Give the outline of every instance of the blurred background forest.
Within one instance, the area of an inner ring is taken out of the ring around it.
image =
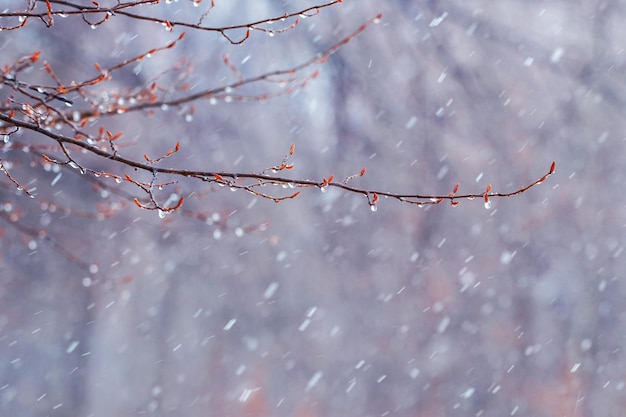
[[[189,30],[181,43],[116,79],[118,89],[136,87],[185,58],[194,63],[190,81],[197,89],[223,85],[234,76],[221,61],[225,52],[246,76],[292,67],[312,58],[380,12],[384,17],[332,56],[307,88],[263,102],[197,102],[192,121],[177,109],[110,119],[107,126],[128,138],[127,153],[160,155],[180,139],[183,148],[165,164],[214,170],[259,171],[278,162],[295,141],[294,178],[344,178],[368,167],[358,185],[398,192],[448,193],[458,181],[461,192],[482,192],[489,182],[495,191],[512,191],[541,177],[555,159],[558,171],[546,182],[514,198],[496,199],[488,211],[479,200],[421,208],[382,198],[375,213],[363,197],[335,191],[304,190],[300,197],[279,204],[222,188],[186,199],[184,210],[162,219],[131,204],[107,219],[65,214],[64,207],[91,212],[104,199],[79,174],[16,166],[13,174],[38,189],[39,198],[27,199],[3,176],[0,191],[3,214],[0,244],[0,413],[9,416],[406,416],[621,416],[626,406],[626,326],[624,234],[626,199],[623,192],[626,119],[624,1],[347,0],[300,22],[296,29],[271,37],[255,31],[241,46],[232,46],[219,34]],[[153,24],[115,16],[92,31],[80,18],[57,18],[52,29],[34,20],[20,30],[0,32],[0,65],[39,50],[63,80],[84,79],[96,62],[103,66],[165,44],[179,36]],[[310,1],[218,1],[204,24],[218,26],[259,20],[317,4]],[[32,228],[45,228],[55,242],[92,266],[91,274],[68,260],[48,241],[34,239],[13,226],[7,213],[19,207]],[[193,21],[211,4],[182,1],[136,10]],[[1,158],[20,161],[18,150],[4,148]],[[10,0],[10,8],[23,11],[22,1]],[[208,219],[194,218],[193,212],[208,213]]]

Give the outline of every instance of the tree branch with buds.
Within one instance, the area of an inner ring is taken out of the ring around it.
[[[332,175],[318,180],[290,178],[278,174],[295,168],[288,160],[295,153],[295,143],[280,163],[259,173],[198,170],[162,166],[171,155],[183,151],[179,140],[165,155],[153,158],[144,153],[144,161],[123,156],[117,145],[124,132],[111,132],[102,124],[106,117],[161,108],[189,106],[188,112],[193,114],[193,103],[200,100],[249,101],[264,101],[272,97],[289,94],[303,88],[319,74],[317,67],[327,62],[330,57],[371,25],[381,20],[378,14],[323,52],[300,64],[287,69],[269,72],[245,78],[225,54],[223,61],[235,76],[235,81],[223,86],[190,93],[185,83],[165,86],[160,84],[158,79],[133,91],[110,92],[104,95],[95,91],[114,79],[117,72],[148,57],[175,47],[183,41],[185,32],[164,46],[154,48],[105,68],[94,62],[95,74],[80,82],[64,82],[46,61],[41,68],[52,82],[47,85],[30,83],[27,76],[43,56],[38,50],[2,68],[0,83],[10,88],[10,93],[0,108],[0,134],[4,134],[4,151],[14,147],[31,148],[12,139],[20,129],[34,133],[53,141],[52,149],[34,149],[45,162],[75,169],[100,178],[133,184],[142,195],[129,197],[137,207],[165,214],[178,210],[183,206],[184,198],[175,193],[165,202],[160,202],[154,191],[177,185],[176,177],[192,178],[206,184],[243,190],[256,196],[278,202],[298,197],[303,188],[336,189],[364,196],[372,210],[376,210],[381,196],[417,206],[432,205],[447,201],[454,207],[462,200],[483,199],[487,208],[493,198],[515,196],[546,180],[556,170],[554,161],[547,173],[536,181],[509,193],[491,192],[491,185],[482,193],[458,194],[458,183],[449,194],[401,193],[363,188],[352,185],[354,180],[365,175],[366,169],[339,182]],[[0,25],[3,30],[15,30],[23,27],[29,19],[38,19],[48,26],[52,26],[56,16],[79,16],[87,23],[97,26],[106,23],[113,15],[162,24],[171,32],[176,27],[220,33],[233,44],[241,44],[254,31],[277,34],[296,27],[299,18],[317,15],[321,10],[339,4],[338,0],[275,17],[237,25],[216,28],[204,26],[202,21],[215,6],[214,1],[196,23],[167,20],[133,12],[139,6],[155,4],[159,1],[144,1],[119,2],[109,7],[101,6],[97,1],[87,6],[64,0],[30,0],[25,11],[0,12],[0,20],[19,18],[21,22],[15,25]],[[82,159],[84,153],[96,156],[110,164],[146,172],[150,174],[150,182],[141,181],[127,173],[122,175],[91,168]],[[0,159],[0,169],[13,185],[31,197],[36,196],[12,176],[5,162]],[[242,87],[257,84],[270,87],[280,85],[278,89],[266,88],[264,92],[254,95],[238,93]],[[276,21],[284,22],[292,19],[293,23],[280,29],[268,29],[264,27]],[[245,29],[245,37],[237,42],[228,35],[231,31]],[[298,189],[285,195],[282,191],[268,193],[268,187]],[[174,98],[167,94],[173,91],[178,93]]]

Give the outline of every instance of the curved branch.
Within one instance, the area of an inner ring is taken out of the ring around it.
[[[118,15],[141,21],[155,22],[162,25],[171,32],[176,26],[191,29],[219,33],[232,44],[240,44],[247,40],[252,30],[260,31],[273,35],[287,31],[295,27],[299,22],[299,17],[311,17],[317,15],[321,9],[330,7],[342,2],[342,0],[336,0],[322,4],[305,8],[295,12],[287,12],[282,15],[258,20],[257,21],[220,27],[203,26],[202,21],[206,13],[202,17],[197,23],[165,19],[134,13],[128,10],[135,9],[139,6],[159,4],[159,0],[141,0],[125,3],[119,2],[111,7],[101,7],[96,1],[91,5],[83,5],[64,0],[39,0],[35,3],[44,3],[46,7],[46,12],[35,12],[34,7],[21,12],[0,12],[0,18],[18,17],[22,20],[16,26],[0,26],[1,30],[14,30],[23,27],[29,18],[39,19],[49,27],[53,25],[53,16],[81,16],[86,23],[94,27],[103,24],[112,16]],[[269,29],[262,26],[289,19],[296,19],[291,25],[278,29]],[[243,29],[247,30],[246,35],[240,40],[235,40],[227,33]],[[96,16],[105,15],[99,20],[94,22],[88,21],[87,16]],[[62,6],[67,9],[56,10],[52,9],[52,5]]]
[[[275,186],[290,188],[317,188],[324,190],[330,187],[365,196],[374,211],[381,196],[420,206],[438,204],[447,200],[455,207],[463,199],[482,198],[487,208],[491,205],[490,198],[515,196],[546,180],[556,170],[554,161],[546,174],[534,182],[509,193],[491,192],[491,184],[482,193],[457,194],[458,184],[451,193],[445,195],[413,193],[401,193],[357,187],[347,184],[352,180],[365,174],[365,167],[360,174],[350,176],[341,182],[333,181],[333,176],[317,180],[289,178],[270,174],[293,168],[286,160],[294,153],[294,146],[280,164],[258,173],[223,172],[160,167],[156,165],[181,148],[179,143],[165,155],[155,158],[144,155],[145,161],[134,160],[120,155],[114,142],[122,133],[113,134],[101,127],[98,135],[86,133],[82,130],[90,118],[160,107],[182,106],[187,103],[206,98],[264,99],[273,96],[269,93],[258,96],[233,95],[232,91],[243,86],[260,82],[284,82],[292,86],[272,94],[279,95],[304,87],[306,82],[316,76],[317,72],[304,76],[297,74],[312,66],[325,63],[332,54],[382,17],[378,15],[364,23],[355,31],[337,42],[324,52],[295,67],[266,73],[245,79],[225,57],[225,64],[237,74],[237,80],[229,85],[202,91],[167,100],[160,97],[157,83],[141,90],[142,99],[129,106],[119,104],[101,103],[96,99],[90,100],[88,88],[111,79],[113,73],[154,53],[172,48],[183,38],[184,33],[168,44],[151,50],[105,69],[95,64],[98,75],[85,81],[64,86],[47,63],[43,67],[57,86],[37,86],[18,80],[17,75],[38,61],[40,54],[36,52],[19,60],[12,66],[6,66],[2,78],[2,83],[10,86],[14,92],[6,102],[15,104],[0,109],[0,121],[4,122],[5,137],[9,137],[19,129],[25,129],[47,137],[55,142],[64,160],[54,159],[42,153],[42,157],[48,162],[72,167],[99,177],[113,178],[118,182],[126,181],[139,188],[145,195],[145,199],[131,198],[138,207],[165,213],[178,210],[185,200],[174,193],[164,204],[158,202],[154,190],[176,182],[157,183],[157,174],[190,178],[234,189],[242,189],[256,196],[279,202],[297,197],[301,192],[281,196],[260,191],[260,187]],[[218,31],[233,43],[241,43],[247,38],[250,30],[260,30],[259,25],[302,15],[316,14],[322,7],[329,7],[342,1],[338,0],[272,19],[265,19],[243,25],[237,25],[220,28],[209,28],[194,24],[156,19],[130,13],[124,10],[142,4],[153,4],[151,0],[122,3],[107,9],[101,7],[94,1],[94,6],[82,7],[64,0],[46,0],[47,11],[39,15],[30,10],[28,16],[37,16],[52,23],[52,16],[62,13],[51,9],[50,4],[78,9],[67,13],[85,15],[105,12],[107,16],[116,14],[165,24],[169,29],[177,25],[197,29]],[[150,182],[137,181],[129,176],[97,171],[84,166],[72,156],[72,150],[77,148],[129,168],[150,173],[152,178]],[[90,110],[60,110],[52,105],[58,101],[71,105],[71,101],[62,96],[75,91],[93,106]],[[244,28],[249,32],[243,40],[235,41],[226,35],[227,31]],[[68,135],[50,127],[62,124],[72,132]],[[5,170],[7,177],[18,187],[22,186]],[[18,101],[17,93],[27,100],[23,103]],[[0,13],[0,18],[15,14]],[[17,119],[16,114],[22,115],[22,119]]]
[[[152,206],[148,206],[141,204],[136,200],[138,206],[145,209],[155,209],[170,211],[178,209],[183,204],[181,199],[173,208],[162,207],[157,203],[152,194],[153,181],[149,184],[143,184],[131,179],[128,175],[124,177],[92,170],[81,166],[72,157],[67,149],[67,145],[75,146],[106,159],[114,161],[131,168],[151,173],[152,175],[163,174],[197,179],[206,182],[237,189],[242,189],[257,196],[273,200],[277,202],[296,197],[300,192],[282,197],[278,197],[257,191],[257,187],[270,185],[293,188],[308,188],[312,187],[324,190],[330,187],[365,196],[371,207],[375,208],[380,196],[396,199],[399,201],[420,206],[439,204],[444,201],[449,201],[453,206],[458,204],[458,200],[472,200],[476,198],[483,199],[486,206],[490,208],[490,199],[500,197],[509,197],[518,195],[543,182],[555,172],[556,163],[552,162],[549,171],[537,180],[512,192],[490,192],[491,185],[484,191],[480,193],[457,194],[458,184],[452,192],[446,195],[414,193],[399,193],[382,190],[368,189],[347,185],[346,181],[340,182],[334,181],[332,176],[322,180],[298,179],[260,173],[232,172],[201,170],[191,170],[175,168],[165,168],[123,157],[116,152],[109,152],[83,141],[57,134],[32,123],[16,120],[8,115],[0,113],[0,120],[11,125],[39,133],[57,142],[62,148],[68,160],[64,162],[53,160],[44,155],[47,160],[59,164],[72,164],[84,171],[133,183],[149,195]],[[291,165],[283,164],[279,169],[292,169]],[[242,180],[250,180],[252,183],[243,183]]]

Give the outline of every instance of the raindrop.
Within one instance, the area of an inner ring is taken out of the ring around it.
[[[466,390],[466,391],[461,394],[461,397],[467,399],[471,397],[475,392],[475,389],[471,387]]]
[[[62,176],[62,172],[59,172],[51,182],[51,186],[55,186],[61,178]]]
[[[443,179],[449,170],[449,168],[447,165],[443,165],[439,171],[436,177],[437,177],[437,180],[439,180]]]
[[[266,300],[274,296],[279,287],[279,283],[277,282],[273,282],[269,284],[264,293],[263,296]]]
[[[371,204],[370,206],[370,210],[373,212],[376,212],[377,210],[377,206],[375,204]]]
[[[166,217],[168,213],[166,211],[159,209],[158,210],[158,217],[162,219]]]
[[[500,257],[500,262],[501,264],[506,265],[510,264],[516,254],[516,251],[511,252],[507,251],[503,251]]]
[[[312,319],[306,318],[301,324],[298,329],[300,332],[304,332],[310,324]]]
[[[78,346],[80,342],[75,340],[71,342],[66,349],[66,353],[72,353]],[[86,280],[90,278],[88,278],[84,278],[83,281],[83,285],[85,281]],[[86,285],[84,286],[88,286],[90,285]]]
[[[323,376],[323,372],[319,371],[317,371],[310,379],[308,382],[305,390],[308,391],[312,388],[320,381]]]
[[[485,209],[490,209],[492,205],[491,201],[486,201],[484,204]]]
[[[231,318],[226,324],[223,329],[226,331],[230,330],[235,324],[237,320],[236,318]]]
[[[347,388],[346,389],[346,393],[348,393],[353,389],[356,384],[356,379],[353,379],[349,381],[349,384]]]
[[[446,13],[445,11],[442,15],[434,19],[430,22],[429,27],[436,27],[440,25],[448,15],[447,11]]]
[[[564,53],[564,49],[561,47],[557,47],[552,53],[550,57],[550,61],[553,63],[557,63],[562,57]]]
[[[592,347],[592,343],[591,339],[586,338],[581,341],[580,346],[581,350],[586,351],[587,351]]]

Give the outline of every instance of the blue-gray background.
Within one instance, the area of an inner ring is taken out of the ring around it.
[[[231,46],[218,34],[191,30],[175,48],[155,55],[101,87],[121,90],[144,84],[184,58],[194,66],[188,80],[196,90],[228,84],[235,76],[221,62],[225,52],[247,77],[300,64],[344,37],[380,12],[384,17],[333,55],[306,88],[263,102],[197,102],[191,123],[177,109],[102,121],[111,132],[123,130],[126,155],[162,154],[180,139],[182,150],[163,164],[212,170],[260,171],[279,162],[295,141],[294,178],[344,178],[367,167],[367,174],[353,184],[396,192],[448,193],[458,181],[461,192],[482,192],[489,182],[495,191],[512,191],[544,175],[554,159],[558,170],[548,181],[514,198],[495,200],[488,211],[479,200],[422,208],[383,199],[372,213],[364,197],[334,191],[304,190],[299,198],[278,204],[241,192],[208,188],[188,180],[180,184],[187,211],[208,214],[208,221],[178,212],[162,219],[131,204],[104,221],[77,214],[119,201],[96,190],[73,171],[15,165],[15,175],[40,191],[38,200],[17,195],[6,177],[2,180],[3,237],[0,242],[0,411],[11,416],[504,416],[621,416],[626,405],[624,247],[625,35],[625,1],[393,1],[347,0],[300,22],[296,29],[271,37],[255,30],[242,46]],[[95,76],[94,61],[104,67],[176,39],[180,27],[171,34],[158,24],[116,16],[93,30],[80,19],[57,17],[52,29],[33,19],[21,30],[0,33],[1,65],[39,49],[65,83]],[[309,1],[218,1],[203,23],[223,26],[263,19],[317,4]],[[10,214],[19,209],[24,222],[45,230],[60,245],[99,269],[91,275],[66,259],[47,241],[33,239],[11,226]],[[193,21],[210,5],[181,2],[141,7],[136,13]],[[13,136],[22,143],[45,144],[42,139],[26,132]],[[85,156],[97,169],[128,172]],[[25,159],[14,151],[4,151],[3,160]],[[277,91],[276,85],[260,85],[251,91]],[[9,9],[23,10],[24,2],[10,0]]]

